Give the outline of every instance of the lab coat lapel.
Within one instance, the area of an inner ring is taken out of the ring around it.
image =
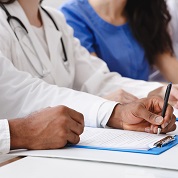
[[[54,24],[48,15],[41,9],[41,14],[43,21],[43,23],[45,31],[46,38],[47,44],[49,49],[50,59],[54,66],[57,59],[58,61],[60,57],[61,59],[61,55],[59,54],[63,54],[58,50],[62,48],[59,48],[60,42],[61,36],[62,38],[62,33],[56,29],[55,25]],[[51,13],[50,15],[52,16]]]

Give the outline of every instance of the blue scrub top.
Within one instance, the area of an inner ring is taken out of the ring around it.
[[[109,23],[105,21],[101,18],[98,15],[89,3],[88,0],[69,0],[58,9],[61,10],[65,16],[68,24],[74,29],[74,36],[78,38],[81,42],[81,45],[88,49],[89,53],[95,52],[97,55],[99,57],[106,62],[110,70],[110,71],[114,71],[119,73],[123,76],[135,79],[148,80],[150,72],[150,66],[145,56],[145,53],[143,49],[138,43],[134,37],[132,33],[128,23],[120,26],[116,26]]]

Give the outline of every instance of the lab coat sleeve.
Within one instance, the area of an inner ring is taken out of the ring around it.
[[[10,148],[10,135],[8,121],[4,119],[2,120],[0,120],[0,154],[4,154],[9,152]]]
[[[104,127],[108,120],[114,108],[117,103],[109,101],[104,99],[84,92],[79,92],[71,89],[60,87],[55,86],[57,85],[51,85],[37,78],[34,78],[29,74],[25,72],[19,71],[15,68],[9,60],[5,58],[0,53],[0,94],[1,92],[0,99],[0,119],[7,118],[12,118],[23,117],[33,112],[49,106],[64,105],[69,107],[80,112],[84,115],[85,121],[85,126],[100,127]],[[107,109],[105,108],[107,104]]]
[[[76,39],[73,35],[73,30],[66,22],[64,16],[61,12],[58,12],[58,20],[60,22],[59,26],[60,26],[66,43],[68,47],[67,50],[68,50],[68,54],[70,59],[73,58],[75,62],[75,73],[74,88],[77,90],[83,91],[94,94],[99,96],[103,96],[108,94],[113,91],[115,91],[119,89],[124,89],[124,90],[133,94],[140,98],[143,97],[147,96],[148,93],[153,90],[161,86],[162,86],[162,84],[155,82],[149,82],[122,77],[120,74],[114,72],[110,72],[105,62],[102,60],[98,58],[91,55],[90,54],[84,47],[82,47],[78,39]]]

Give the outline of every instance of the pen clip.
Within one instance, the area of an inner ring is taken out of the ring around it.
[[[166,137],[154,143],[154,146],[157,147],[162,147],[166,145],[175,140],[175,136],[166,136]]]

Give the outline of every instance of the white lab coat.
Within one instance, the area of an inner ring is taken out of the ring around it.
[[[66,23],[62,14],[50,8],[46,8],[50,14],[51,14],[60,30],[60,32],[58,32],[47,15],[41,10],[42,20],[43,20],[47,43],[49,48],[50,59],[49,59],[34,33],[23,11],[18,2],[14,2],[13,4],[6,6],[10,13],[20,19],[28,30],[31,40],[36,50],[37,55],[34,52],[31,45],[24,34],[20,32],[19,43],[7,21],[7,17],[3,10],[0,7],[0,49],[2,52],[8,59],[4,59],[0,53],[0,67],[0,119],[21,117],[39,109],[50,106],[65,105],[74,109],[84,114],[85,120],[85,125],[96,127],[104,127],[106,124],[117,102],[112,102],[89,94],[72,90],[71,89],[82,91],[101,96],[106,94],[119,88],[121,88],[138,96],[146,96],[149,91],[162,85],[159,83],[150,83],[142,81],[137,81],[122,77],[116,73],[110,73],[105,63],[101,60],[95,57],[93,57],[82,47],[80,45],[79,41],[73,37],[73,31]],[[67,54],[69,66],[65,66],[61,57],[63,54],[60,41],[61,36],[62,36]],[[41,65],[39,59],[43,62],[43,67],[49,69],[50,73],[47,77],[43,78],[44,82],[40,79],[38,79],[38,73],[42,71]],[[8,148],[4,149],[1,140],[4,136],[0,134],[0,150],[3,149],[2,152],[7,152]],[[14,26],[18,31],[17,23],[13,21]],[[5,131],[8,132],[7,124],[4,124],[6,127]],[[38,71],[38,72],[34,71],[34,65]],[[2,129],[0,127],[0,132],[3,133]],[[34,78],[30,77],[29,72]],[[16,70],[14,66],[19,70],[21,71]],[[15,65],[13,66],[10,61]],[[30,64],[30,60],[33,65]]]

